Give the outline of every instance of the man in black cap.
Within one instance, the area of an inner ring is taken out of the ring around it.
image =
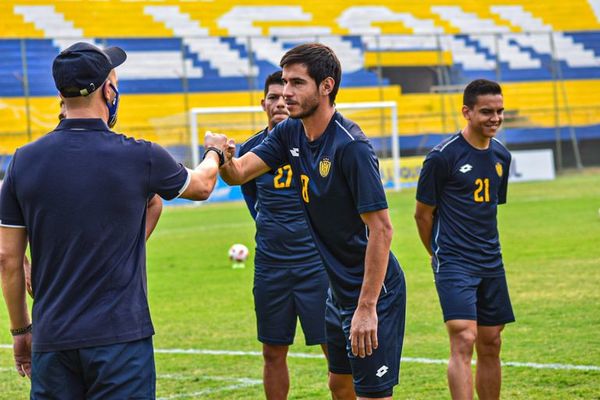
[[[163,204],[159,195],[154,195],[148,202],[147,206],[146,221],[146,240],[148,240],[157,225],[159,219],[162,212]],[[27,292],[33,299],[33,290],[31,284],[31,265],[27,257],[25,257],[23,266],[25,275]],[[64,99],[60,98],[59,105],[60,109],[59,111],[58,120],[61,121],[66,118],[66,112]]]
[[[203,162],[193,171],[176,162],[161,146],[112,132],[109,128],[116,122],[119,96],[115,68],[126,60],[125,51],[115,47],[102,50],[87,43],[78,43],[58,54],[53,65],[54,80],[64,102],[67,116],[53,132],[17,150],[12,158],[0,195],[0,266],[3,293],[9,313],[16,369],[23,376],[31,376],[31,398],[87,399],[153,399],[155,395],[155,373],[152,342],[153,328],[148,307],[145,262],[145,222],[147,202],[155,193],[166,199],[181,197],[196,200],[205,200],[214,188],[218,167],[222,164],[226,138],[220,135],[207,145]],[[32,278],[35,300],[31,324],[25,299],[25,280],[22,266],[28,236],[33,264]]]

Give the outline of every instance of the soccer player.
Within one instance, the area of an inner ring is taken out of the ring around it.
[[[504,108],[501,88],[496,82],[480,79],[470,83],[464,90],[462,113],[468,124],[464,129],[438,145],[427,155],[418,182],[415,218],[421,240],[430,255],[437,290],[450,341],[450,359],[448,367],[448,384],[453,399],[473,399],[471,363],[474,346],[477,352],[476,389],[480,399],[498,399],[500,395],[501,377],[500,352],[502,331],[505,324],[515,321],[508,291],[497,227],[497,206],[506,202],[508,176],[511,160],[511,154],[495,137],[503,121]]]
[[[263,343],[263,354],[264,360],[263,379],[266,398],[270,400],[286,399],[289,389],[289,375],[286,360],[289,345],[293,343],[298,317],[301,323],[307,345],[320,344],[326,355],[325,314],[325,302],[327,297],[328,279],[320,257],[306,223],[296,190],[297,183],[290,166],[286,164],[244,184],[241,188],[250,213],[256,222],[256,244],[254,286],[253,290],[259,341]],[[288,118],[289,114],[283,96],[283,83],[280,70],[267,77],[261,105],[268,119],[268,126],[247,140],[240,148],[239,156],[246,154],[265,140],[276,124]]]
[[[262,143],[240,158],[233,158],[220,169],[221,177],[230,184],[242,184],[267,172],[289,164],[300,185],[298,192],[308,225],[329,277],[331,290],[327,301],[326,320],[330,388],[336,399],[355,399],[353,386],[359,399],[392,398],[393,388],[398,382],[400,359],[403,340],[406,296],[404,277],[398,262],[390,250],[393,231],[375,154],[370,143],[358,125],[341,115],[335,108],[335,100],[340,84],[341,66],[334,52],[323,44],[309,43],[292,48],[282,58],[284,89],[283,93],[291,118],[279,123]],[[232,152],[229,148],[228,159]]]
[[[133,398],[155,398],[155,374],[152,339],[154,332],[148,307],[145,262],[145,225],[148,199],[156,193],[167,200],[178,196],[197,200],[206,199],[214,187],[219,165],[223,162],[226,139],[217,137],[213,142],[215,148],[207,148],[203,162],[191,172],[174,160],[162,147],[149,142],[130,138],[110,130],[117,118],[119,93],[115,68],[125,61],[126,53],[116,46],[103,50],[86,43],[76,43],[59,54],[53,62],[53,79],[65,103],[66,116],[52,133],[15,151],[0,194],[0,266],[3,293],[9,313],[16,369],[21,376],[31,376],[31,398],[79,399],[84,398],[120,399]],[[31,324],[25,300],[25,281],[22,265],[28,236],[33,267],[32,276],[35,299]]]

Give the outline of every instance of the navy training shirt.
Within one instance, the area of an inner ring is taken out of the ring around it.
[[[145,263],[145,222],[147,201],[155,193],[168,200],[180,195],[189,182],[188,172],[159,145],[113,133],[101,119],[65,119],[49,134],[17,150],[10,164],[0,195],[0,225],[11,227],[25,227],[29,238],[32,261],[32,283],[35,299],[33,306],[33,352],[56,351],[126,342],[149,337],[154,333],[148,306]]]
[[[333,294],[337,302],[343,306],[356,306],[364,276],[364,264],[369,231],[359,215],[388,208],[379,172],[378,161],[370,144],[358,125],[336,112],[321,137],[308,143],[301,120],[290,118],[278,124],[263,143],[251,150],[273,169],[289,163],[293,172],[299,180],[298,190],[309,227],[328,273]],[[382,294],[400,281],[401,271],[395,256],[390,252],[388,265]]]
[[[255,239],[256,243],[255,266],[282,267],[307,267],[320,266],[322,262],[307,225],[296,189],[297,183],[290,166],[286,164],[274,170],[268,172],[241,186],[242,192],[248,208],[256,223],[256,232]],[[254,135],[240,146],[239,157],[246,153],[263,142],[268,135],[267,129]]]
[[[498,276],[504,273],[497,223],[497,205],[506,202],[508,178],[512,154],[496,139],[492,139],[487,150],[480,150],[471,146],[459,132],[439,144],[427,155],[420,174],[416,196],[417,200],[425,204],[436,207],[432,231],[433,268],[437,271],[457,271],[470,273],[482,276]]]

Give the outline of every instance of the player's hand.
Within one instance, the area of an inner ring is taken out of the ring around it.
[[[207,131],[205,135],[204,146],[205,148],[210,147],[214,147],[218,148],[224,152],[222,153],[226,153],[228,146],[228,141],[226,136],[222,134]]]
[[[229,139],[227,142],[227,149],[224,153],[225,157],[225,163],[229,162],[235,155],[236,148],[234,139]]]
[[[374,349],[377,349],[378,345],[377,333],[378,319],[375,305],[372,307],[367,307],[359,306],[355,311],[351,322],[350,333],[350,337],[352,354],[361,358],[371,355]]]
[[[15,363],[15,367],[18,373],[23,377],[31,377],[31,352],[32,336],[31,331],[27,333],[22,335],[13,336],[13,350]]]

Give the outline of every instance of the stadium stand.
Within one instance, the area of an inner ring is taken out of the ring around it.
[[[187,110],[192,107],[258,104],[262,80],[276,67],[282,54],[298,43],[316,39],[336,49],[344,68],[339,102],[372,101],[396,101],[399,106],[399,128],[403,150],[418,149],[437,135],[451,133],[462,125],[459,93],[464,83],[479,77],[501,80],[509,109],[505,133],[506,140],[524,142],[542,140],[546,131],[570,125],[593,137],[600,123],[600,104],[594,94],[600,87],[600,6],[597,1],[576,0],[570,1],[500,0],[492,2],[433,0],[420,1],[376,0],[367,5],[359,0],[324,2],[314,0],[265,2],[248,0],[201,2],[157,1],[147,2],[137,1],[5,0],[0,3],[0,132],[0,154],[11,154],[15,148],[43,134],[55,124],[57,99],[50,72],[51,62],[57,53],[75,41],[84,40],[100,45],[119,45],[128,52],[128,60],[119,71],[121,92],[125,93],[118,128],[173,147],[187,144]],[[232,128],[233,135],[240,141],[251,132]]]

